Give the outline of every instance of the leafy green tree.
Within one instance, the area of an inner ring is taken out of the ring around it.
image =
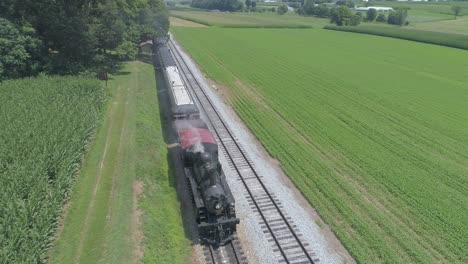
[[[360,14],[361,13],[359,13],[357,14],[353,14],[350,16],[349,25],[351,26],[355,26],[359,25],[362,21],[362,15],[357,15]]]
[[[378,15],[376,19],[377,22],[386,22],[386,17],[385,15],[381,13],[381,14]]]
[[[351,11],[347,6],[343,5],[337,8],[332,8],[331,12],[331,18],[330,23],[334,23],[339,26],[348,25],[350,24],[351,12]]]
[[[372,22],[376,19],[377,15],[377,10],[373,8],[370,8],[366,13],[366,15],[367,21]]]
[[[277,13],[280,15],[284,15],[286,12],[287,14],[288,8],[286,5],[280,5],[277,9]]]
[[[251,9],[250,8],[252,4],[251,0],[245,0],[245,7],[246,5],[247,9]]]
[[[6,19],[0,18],[0,81],[11,78],[19,78],[36,74],[41,70],[41,66],[40,56],[43,55],[44,51],[41,41],[34,36],[34,30],[29,27],[24,27],[20,29],[12,23]]]
[[[456,20],[458,15],[459,17],[460,12],[461,14],[462,8],[461,6],[453,6],[451,8],[453,13],[454,13],[455,18]]]
[[[406,24],[407,14],[407,9],[403,8],[401,8],[394,11],[390,12],[388,16],[387,23],[390,24],[402,26]]]

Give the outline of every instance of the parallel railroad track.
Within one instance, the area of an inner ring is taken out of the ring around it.
[[[267,187],[254,167],[253,163],[248,156],[246,152],[237,141],[235,137],[202,87],[200,83],[186,63],[180,52],[171,39],[169,45],[175,57],[176,61],[188,87],[191,91],[197,101],[199,108],[206,114],[207,120],[211,125],[215,136],[217,140],[221,145],[230,166],[238,176],[243,185],[246,192],[245,195],[252,209],[259,216],[259,224],[268,240],[278,262],[279,263],[297,264],[302,263],[317,263],[319,261],[309,247],[308,243],[302,242],[302,235],[294,224],[292,219],[283,212],[281,203]],[[240,263],[233,259],[225,260],[215,259],[218,254],[211,254],[213,261],[208,263]],[[214,252],[212,248],[210,252]]]
[[[220,247],[216,247],[206,245],[203,249],[205,257],[206,264],[218,264],[233,263],[240,264],[242,263],[247,264],[246,259],[242,252],[240,246],[239,241],[237,238],[225,245]]]

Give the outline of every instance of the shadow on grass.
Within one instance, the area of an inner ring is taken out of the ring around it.
[[[163,73],[157,69],[157,65],[156,56],[152,55],[148,55],[146,56],[139,56],[138,59],[143,62],[153,64],[155,72],[155,76],[157,84],[157,89],[161,124],[163,133],[163,137],[168,149],[167,156],[167,161],[169,168],[170,185],[177,191],[177,195],[180,205],[180,212],[182,217],[184,228],[185,237],[190,240],[193,244],[199,244],[199,240],[197,227],[191,194],[189,190],[184,171],[183,163],[180,157],[182,151],[178,143],[177,135],[172,123],[172,119],[170,113],[170,101],[167,92],[167,88],[164,79]]]

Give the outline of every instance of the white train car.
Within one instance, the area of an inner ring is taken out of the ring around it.
[[[171,114],[174,119],[196,119],[200,118],[199,110],[182,77],[181,73],[178,68],[176,64],[173,56],[169,48],[165,45],[161,45],[158,49],[158,53],[160,58],[161,68],[163,69],[166,83],[166,85],[171,102]]]

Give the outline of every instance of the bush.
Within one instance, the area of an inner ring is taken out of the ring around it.
[[[377,22],[386,22],[387,20],[385,15],[381,13],[381,14],[378,15],[376,19]]]
[[[360,24],[362,20],[362,16],[355,14],[353,15],[351,15],[349,25],[352,26],[356,26]]]
[[[277,12],[279,15],[284,15],[286,12],[287,14],[288,8],[286,5],[282,5],[278,7]]]

